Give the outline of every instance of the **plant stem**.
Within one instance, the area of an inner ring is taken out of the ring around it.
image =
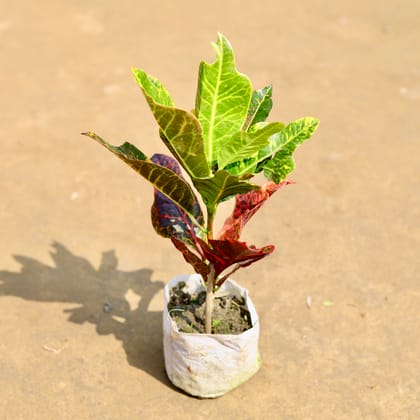
[[[212,316],[214,304],[214,300],[215,278],[215,269],[213,264],[209,262],[209,272],[207,276],[207,288],[206,292],[205,313],[205,334],[211,334],[212,326]],[[215,208],[207,207],[207,242],[211,239],[213,239],[213,226],[216,210]]]
[[[207,277],[207,288],[206,292],[205,313],[205,334],[211,334],[212,324],[212,315],[214,303],[214,292],[215,274],[215,270],[213,264],[210,264],[210,271]]]

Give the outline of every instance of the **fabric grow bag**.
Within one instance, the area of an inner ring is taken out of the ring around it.
[[[235,335],[221,334],[200,334],[179,332],[176,323],[171,318],[167,308],[170,296],[170,289],[181,281],[186,283],[185,289],[190,293],[196,293],[206,289],[199,274],[175,276],[164,288],[163,330],[164,336],[164,355],[166,371],[171,383],[192,395],[203,398],[214,398],[222,395],[244,382],[257,372],[261,364],[258,348],[259,330],[258,316],[254,306],[248,295],[248,291],[229,278],[215,294],[230,294],[244,297],[251,317],[252,328],[240,334]]]

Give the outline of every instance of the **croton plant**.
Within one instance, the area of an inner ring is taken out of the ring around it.
[[[126,142],[120,146],[113,146],[92,132],[83,133],[101,144],[150,182],[154,188],[154,201],[151,212],[152,223],[157,233],[170,239],[186,260],[202,278],[206,286],[206,332],[210,333],[214,294],[227,278],[240,267],[246,267],[273,252],[275,246],[269,245],[258,248],[239,240],[243,227],[273,193],[291,182],[285,178],[295,168],[292,155],[296,148],[313,134],[318,125],[318,120],[311,117],[301,118],[286,125],[280,122],[265,122],[272,107],[272,85],[254,91],[248,77],[237,71],[233,51],[229,41],[219,33],[217,42],[213,44],[216,52],[216,60],[211,64],[200,62],[195,107],[191,112],[177,108],[168,92],[159,80],[136,68],[132,70],[159,127],[160,137],[173,156],[158,154],[149,157],[132,144]],[[226,220],[218,235],[212,230],[218,204],[235,197],[234,213]],[[261,172],[267,180],[263,186],[253,183],[252,178]],[[204,212],[196,194],[200,195],[205,208]]]

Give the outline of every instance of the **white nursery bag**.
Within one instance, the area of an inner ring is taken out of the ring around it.
[[[244,298],[251,317],[252,328],[240,334],[235,335],[225,334],[204,334],[179,332],[176,323],[171,318],[167,308],[170,296],[170,289],[183,280],[186,284],[184,290],[190,293],[195,294],[205,289],[200,274],[177,276],[166,285],[164,291],[165,300],[163,314],[164,350],[165,366],[168,377],[174,385],[195,396],[205,398],[212,398],[220,396],[236,387],[248,379],[257,372],[261,364],[258,348],[259,330],[258,316],[254,306],[248,295],[248,291],[229,278],[221,287],[215,295],[228,293]]]

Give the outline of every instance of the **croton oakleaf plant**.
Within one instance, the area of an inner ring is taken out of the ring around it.
[[[173,156],[155,154],[149,157],[133,145],[127,142],[117,147],[108,143],[93,132],[83,133],[101,144],[150,182],[154,188],[154,201],[151,212],[153,226],[158,234],[170,239],[186,260],[202,278],[207,287],[206,304],[206,332],[211,332],[211,317],[214,293],[232,273],[241,267],[246,267],[273,252],[275,246],[269,245],[257,248],[240,240],[241,231],[248,221],[274,192],[292,182],[285,178],[294,168],[293,153],[296,147],[311,137],[318,125],[318,120],[309,116],[286,124],[266,121],[272,107],[272,85],[254,91],[248,77],[237,71],[232,47],[226,37],[219,33],[217,42],[213,44],[217,56],[213,63],[200,62],[195,107],[191,112],[176,107],[170,95],[160,81],[138,68],[131,70],[158,124],[160,137]],[[235,197],[233,213],[225,222],[220,232],[216,236],[212,230],[218,204]],[[263,186],[252,183],[252,177],[262,172],[267,180]],[[205,211],[201,207],[195,192],[201,196]],[[182,168],[189,181],[183,175]]]

